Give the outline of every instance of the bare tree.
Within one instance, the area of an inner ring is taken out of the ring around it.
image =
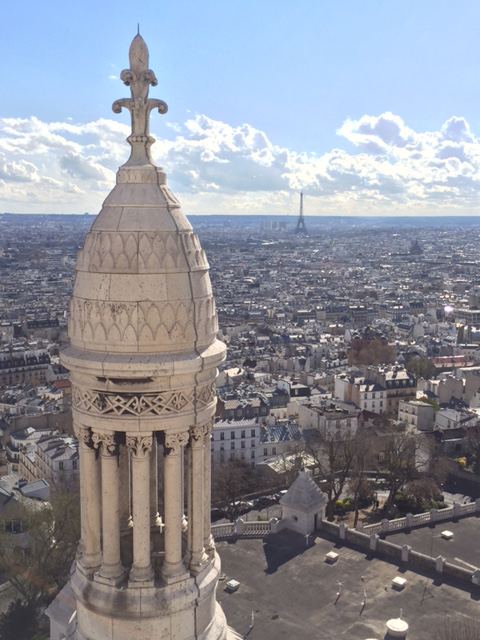
[[[228,519],[233,522],[238,518],[240,511],[240,503],[244,495],[251,493],[258,487],[259,477],[251,467],[243,461],[239,460],[230,460],[224,463],[214,465],[212,471],[212,501],[215,506],[222,509],[225,513]]]
[[[416,437],[404,431],[399,431],[387,435],[383,440],[381,445],[383,450],[380,453],[380,466],[385,474],[386,482],[389,493],[386,503],[387,508],[393,505],[397,492],[402,489],[407,482],[418,477],[419,473],[418,464],[418,460],[416,459],[417,441]]]
[[[365,437],[363,433],[357,432],[355,439],[355,454],[349,481],[348,487],[353,496],[354,514],[354,518],[353,527],[356,527],[358,522],[360,500],[371,492],[372,484],[366,473],[372,452],[372,444],[370,436]]]
[[[337,432],[333,433],[316,431],[309,434],[306,440],[306,452],[312,456],[319,471],[318,479],[320,488],[327,496],[326,516],[329,521],[333,521],[334,517],[335,504],[342,494],[353,468],[359,441],[357,437],[352,437],[350,433]]]
[[[8,511],[4,513],[0,527],[0,569],[24,600],[30,605],[36,607],[41,603],[51,600],[68,580],[71,565],[74,559],[80,534],[79,498],[77,493],[56,491],[52,495],[49,503],[41,503],[26,499],[14,502]]]

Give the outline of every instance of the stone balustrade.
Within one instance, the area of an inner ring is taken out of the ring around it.
[[[454,503],[453,506],[443,509],[432,509],[428,512],[414,515],[409,513],[405,517],[392,520],[384,519],[379,523],[357,527],[358,531],[368,534],[387,534],[393,532],[397,532],[404,529],[409,529],[427,524],[431,522],[438,522],[446,520],[450,520],[480,512],[480,498],[475,501],[467,504]]]

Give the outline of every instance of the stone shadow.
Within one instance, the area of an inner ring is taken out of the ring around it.
[[[264,540],[263,548],[267,565],[265,572],[267,574],[272,574],[276,572],[279,567],[288,562],[295,557],[303,554],[314,547],[314,541],[317,536],[316,533],[311,534],[307,545],[305,536],[301,534],[287,530],[284,530],[276,534],[270,534]]]

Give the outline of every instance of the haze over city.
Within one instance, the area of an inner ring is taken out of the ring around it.
[[[106,194],[114,183],[114,172],[127,158],[128,114],[112,115],[111,102],[128,94],[118,75],[128,64],[123,44],[134,36],[139,21],[141,33],[152,43],[150,66],[156,69],[159,83],[151,93],[170,104],[167,116],[152,119],[154,159],[168,171],[170,183],[188,214],[296,214],[300,189],[305,192],[305,215],[393,216],[398,215],[478,215],[480,146],[479,89],[473,78],[480,63],[480,50],[473,48],[480,16],[479,4],[468,0],[455,12],[449,2],[358,3],[351,0],[340,3],[301,0],[297,2],[196,3],[189,1],[165,4],[147,1],[133,11],[127,2],[37,3],[30,1],[4,6],[1,68],[4,87],[0,123],[0,213],[97,213]]]

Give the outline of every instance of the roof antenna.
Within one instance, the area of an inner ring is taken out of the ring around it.
[[[137,23],[137,35],[140,35],[140,32],[139,23]]]

